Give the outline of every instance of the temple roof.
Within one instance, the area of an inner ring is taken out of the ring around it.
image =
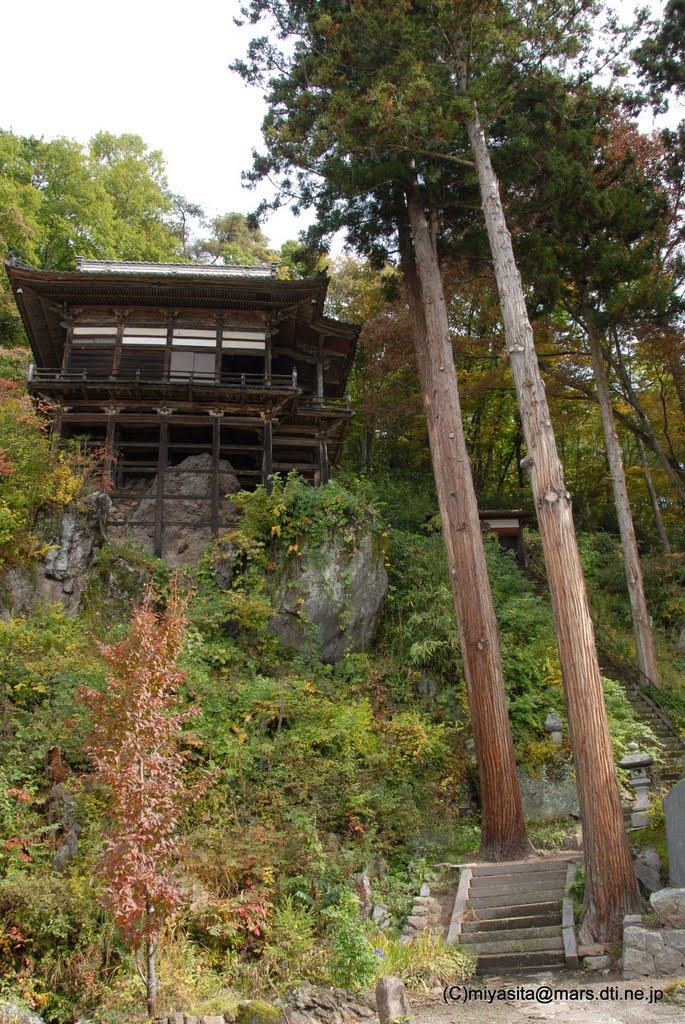
[[[79,259],[78,270],[66,271],[37,270],[13,260],[5,263],[13,292],[35,357],[40,367],[60,366],[66,335],[66,318],[76,312],[82,315],[88,308],[130,310],[147,308],[162,313],[175,310],[218,312],[222,310],[261,314],[266,321],[271,321],[290,345],[313,346],[319,336],[331,340],[327,345],[341,357],[340,382],[344,386],[354,353],[359,327],[323,316],[323,308],[329,278],[322,274],[303,279],[285,280],[277,278],[273,267],[218,267],[199,264],[163,264],[105,261]]]
[[[77,256],[77,271],[88,272],[138,275],[143,274],[202,277],[206,276],[226,278],[276,278],[276,270],[274,265],[240,266],[231,266],[198,264],[158,263],[130,261],[93,260]]]

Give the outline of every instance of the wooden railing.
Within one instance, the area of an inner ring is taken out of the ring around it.
[[[321,398],[311,395],[302,395],[298,383],[297,368],[291,374],[235,373],[217,375],[203,371],[170,371],[167,375],[152,376],[138,369],[133,372],[121,371],[115,374],[89,371],[40,368],[30,363],[27,384],[48,386],[131,385],[153,388],[178,386],[214,388],[220,388],[232,390],[261,391],[272,389],[282,391],[300,392],[298,406],[301,411],[314,413],[318,411],[341,412],[351,412],[352,408],[350,394],[337,398],[328,396]]]
[[[300,399],[299,404],[300,410],[307,411],[315,411],[319,409],[351,410],[352,406],[351,401],[351,397],[349,394],[339,398],[333,398],[329,397],[319,398],[308,395]]]
[[[210,386],[229,388],[260,389],[268,388],[287,389],[297,389],[298,385],[296,368],[291,374],[235,373],[217,375],[207,371],[170,371],[167,375],[151,376],[138,369],[132,372],[120,371],[116,374],[100,373],[85,370],[39,369],[31,363],[27,383],[54,384],[137,384],[149,386],[169,385]]]

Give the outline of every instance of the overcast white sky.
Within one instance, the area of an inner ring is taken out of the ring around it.
[[[200,0],[194,4],[168,0],[30,0],[30,4],[10,4],[3,10],[2,87],[0,94],[0,126],[24,135],[66,136],[84,143],[99,130],[140,134],[151,149],[161,149],[166,157],[170,187],[202,205],[210,215],[231,210],[249,211],[257,205],[256,195],[241,188],[240,172],[251,165],[250,149],[261,144],[260,127],[265,108],[257,91],[244,86],[238,77],[227,69],[232,59],[243,54],[252,30],[235,28],[232,18],[239,13],[239,0]],[[263,228],[275,246],[294,236],[305,223],[280,210]],[[633,0],[615,0],[615,5],[628,18],[635,5]],[[653,0],[652,6],[660,11],[663,0]]]
[[[227,70],[231,59],[243,55],[251,29],[237,30],[232,18],[239,13],[239,0],[207,0],[181,4],[176,0],[31,0],[26,5],[11,4],[3,11],[2,88],[0,95],[0,126],[24,135],[66,136],[84,143],[98,131],[140,134],[150,148],[163,150],[171,188],[205,207],[209,214],[237,210],[248,212],[258,204],[254,194],[241,187],[240,172],[251,165],[251,148],[259,145],[264,106],[257,90],[245,87],[238,76]],[[275,246],[296,235],[304,222],[280,211],[264,228]]]

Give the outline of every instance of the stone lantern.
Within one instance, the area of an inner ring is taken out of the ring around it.
[[[562,740],[563,723],[553,709],[551,709],[545,721],[545,730],[549,735],[552,742],[556,747],[560,747]]]
[[[630,774],[629,782],[635,791],[636,800],[631,813],[631,824],[633,828],[642,828],[650,824],[648,812],[652,805],[650,800],[649,789],[652,780],[647,776],[647,768],[653,764],[653,759],[648,755],[640,753],[638,743],[629,743],[630,754],[623,757],[619,763],[620,767],[627,769]]]

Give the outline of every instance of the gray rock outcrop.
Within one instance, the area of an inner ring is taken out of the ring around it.
[[[524,810],[527,816],[546,819],[579,817],[579,805],[572,765],[559,754],[553,763],[543,764],[537,777],[528,774],[524,768],[519,768],[518,773]]]
[[[660,856],[655,849],[651,848],[640,852],[634,860],[635,871],[638,878],[648,893],[652,893],[661,889],[662,885],[661,876],[661,870],[662,864]]]
[[[40,1017],[27,1009],[16,1004],[5,1002],[0,1002],[0,1024],[45,1024],[44,1020]]]
[[[340,661],[347,650],[365,650],[372,641],[380,618],[388,581],[382,546],[370,530],[358,531],[356,542],[352,547],[341,537],[332,537],[319,548],[306,547],[300,557],[289,556],[282,577],[272,598],[276,613],[270,623],[283,644],[303,652],[317,652],[323,661],[334,664]]]
[[[71,616],[76,615],[80,608],[81,596],[86,583],[86,574],[93,562],[98,548],[104,539],[106,518],[111,502],[108,496],[100,492],[94,492],[85,498],[73,503],[42,526],[42,533],[48,548],[42,562],[30,568],[8,570],[2,578],[2,606],[0,613],[5,620],[17,615],[29,614],[38,601],[61,602]]]

